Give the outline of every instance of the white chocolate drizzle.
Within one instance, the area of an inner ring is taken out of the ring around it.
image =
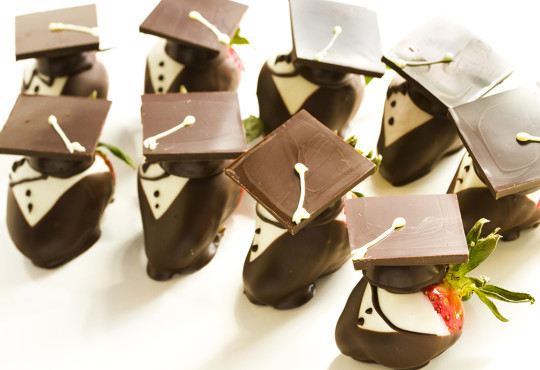
[[[89,27],[72,24],[68,24],[59,22],[53,22],[49,23],[49,30],[54,32],[57,31],[72,31],[90,34],[91,35],[95,37],[98,37],[98,28],[96,27]]]
[[[375,239],[361,247],[351,252],[353,260],[357,260],[365,257],[366,254],[369,248],[380,242],[389,236],[394,230],[402,228],[406,225],[406,221],[403,217],[399,217],[393,220],[392,226],[380,235]]]
[[[336,25],[333,30],[333,36],[328,44],[324,49],[317,53],[314,59],[317,61],[321,61],[325,58],[327,54],[329,49],[332,47],[335,42],[337,38],[342,32],[342,27],[338,25]]]
[[[216,35],[219,42],[229,46],[231,39],[230,38],[227,34],[223,33],[214,25],[207,20],[197,11],[190,11],[189,14],[189,18],[191,19],[199,22],[205,26],[209,29]]]
[[[293,223],[300,224],[301,220],[306,219],[310,217],[310,213],[303,207],[305,196],[305,173],[309,170],[304,164],[300,163],[296,163],[294,169],[299,174],[300,178],[300,194],[299,203],[297,209],[294,213],[292,219]]]
[[[196,121],[195,116],[187,115],[184,119],[184,121],[176,126],[166,131],[151,137],[145,139],[143,143],[144,147],[150,150],[155,150],[158,144],[157,141],[158,140],[171,134],[183,128],[184,127],[193,125]]]
[[[84,146],[83,146],[78,142],[71,142],[59,125],[56,116],[52,115],[50,115],[48,119],[48,123],[52,126],[61,138],[69,152],[72,153],[75,151],[78,152],[85,152],[86,150]]]
[[[446,53],[443,57],[443,58],[438,60],[432,61],[405,61],[391,60],[397,67],[402,69],[406,67],[407,66],[413,67],[420,66],[424,66],[441,63],[448,63],[453,61],[455,56],[451,53]]]
[[[540,142],[540,137],[531,135],[525,132],[520,132],[516,135],[516,139],[521,142],[526,142],[531,141],[536,142]]]

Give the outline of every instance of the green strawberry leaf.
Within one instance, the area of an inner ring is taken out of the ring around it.
[[[367,76],[364,75],[365,83],[366,86],[372,81],[373,77]]]
[[[497,243],[501,236],[494,232],[484,238],[480,239],[470,247],[469,256],[469,262],[460,266],[457,273],[458,276],[464,276],[468,273],[476,268],[492,254],[496,247]]]
[[[252,115],[243,120],[246,137],[247,142],[249,143],[258,138],[258,137],[263,135],[264,131],[264,125],[262,120]]]
[[[118,147],[102,142],[98,142],[97,148],[98,147],[104,147],[108,149],[112,154],[130,166],[130,167],[135,168],[134,164],[130,157],[120,149]]]
[[[361,198],[361,197],[365,197],[365,195],[359,192],[353,191],[350,192],[353,193],[356,197]]]
[[[532,296],[526,293],[510,291],[496,286],[489,284],[481,288],[480,289],[482,293],[491,298],[506,302],[513,303],[522,303],[529,302],[532,304],[536,301]]]
[[[489,222],[489,220],[482,218],[476,222],[472,229],[467,233],[466,240],[469,250],[470,250],[473,245],[477,242],[480,237],[482,229],[484,224]]]
[[[346,139],[345,140],[346,143],[350,145],[354,148],[355,148],[358,141],[358,139],[354,134]],[[362,152],[361,153],[362,155]]]
[[[97,90],[93,90],[91,94],[89,96],[90,99],[96,99],[98,95],[98,94]]]
[[[241,36],[240,35],[240,28],[237,28],[237,29],[234,35],[231,39],[229,43],[229,46],[236,45],[243,45],[248,44],[249,46],[250,42],[247,39]]]
[[[499,320],[504,322],[508,322],[509,320],[504,317],[499,311],[496,306],[487,296],[485,293],[479,290],[475,292],[481,301],[488,306],[488,307],[492,312]]]

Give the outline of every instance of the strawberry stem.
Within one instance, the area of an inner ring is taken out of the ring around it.
[[[476,268],[492,254],[501,236],[496,234],[499,228],[484,238],[480,238],[483,225],[489,221],[485,219],[480,219],[467,234],[466,239],[469,249],[469,263],[450,265],[447,274],[445,278],[448,284],[452,286],[462,300],[468,300],[474,293],[487,306],[498,319],[505,322],[508,321],[499,311],[491,299],[512,303],[523,303],[527,302],[534,303],[535,299],[527,293],[515,292],[504,289],[488,283],[489,279],[483,275],[479,278],[471,277],[465,275]]]

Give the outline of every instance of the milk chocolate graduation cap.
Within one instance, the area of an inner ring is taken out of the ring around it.
[[[84,97],[60,96],[20,95],[5,125],[0,133],[0,154],[16,154],[34,157],[80,161],[92,160],[111,102],[103,99],[91,99]]]
[[[243,187],[293,234],[300,230],[357,184],[375,171],[375,165],[359,153],[342,139],[306,112],[302,110],[267,136],[260,142],[232,163],[226,170],[227,174]]]
[[[190,46],[218,53],[226,48],[235,33],[242,18],[248,7],[242,4],[226,0],[162,0],[139,27],[141,32],[161,37]]]
[[[323,0],[290,0],[290,8],[293,43],[293,61],[297,64],[310,66],[332,71],[360,74],[373,77],[381,77],[385,71],[385,67],[380,61],[382,52],[376,12],[356,5]]]
[[[507,91],[450,109],[450,114],[457,127],[462,140],[473,160],[478,174],[484,181],[496,199],[512,194],[523,192],[529,192],[540,187],[540,146],[538,142],[540,134],[540,84],[535,84]]]
[[[184,94],[176,93],[155,95],[155,94],[142,95],[143,149],[143,155],[150,161],[206,160],[227,159],[234,159],[247,150],[245,135],[240,113],[237,92],[197,92]]]
[[[462,26],[451,22],[443,18],[435,18],[412,32],[390,50],[384,54],[382,60],[414,86],[431,98],[449,108],[480,98],[512,73],[512,68],[509,62],[488,45]]]
[[[48,11],[18,16],[15,18],[16,52],[16,60],[31,58],[70,56],[77,53],[99,49],[99,39],[97,33],[97,14],[95,4]]]
[[[458,202],[455,194],[444,194],[442,195],[417,195],[374,197],[366,197],[346,200],[345,205],[351,250],[355,269],[364,271],[369,265],[384,266],[404,266],[437,265],[468,262],[468,249],[462,224]]]

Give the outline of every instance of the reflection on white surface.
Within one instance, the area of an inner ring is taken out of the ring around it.
[[[335,325],[349,295],[361,276],[349,263],[317,284],[317,294],[309,303],[294,310],[280,311],[251,304],[242,293],[242,267],[254,234],[254,201],[245,194],[239,208],[227,223],[227,230],[216,257],[201,271],[162,283],[147,278],[136,184],[136,172],[113,158],[118,180],[115,201],[106,210],[102,224],[102,237],[92,248],[73,261],[55,270],[37,269],[16,250],[8,236],[4,220],[0,222],[0,345],[0,369],[77,369],[116,368],[147,369],[377,369],[381,367],[361,363],[341,355],[334,342]],[[496,2],[456,0],[442,8],[438,2],[418,0],[413,4],[404,1],[364,2],[378,12],[383,47],[386,51],[409,30],[441,13],[467,26],[476,34],[513,60],[516,70],[496,91],[506,90],[540,79],[537,63],[540,51],[535,44],[523,44],[540,34],[537,12],[531,1]],[[138,165],[142,161],[142,136],[140,118],[140,96],[142,92],[146,57],[157,38],[138,33],[138,27],[158,1],[97,0],[102,47],[113,46],[117,48],[98,54],[109,71],[111,109],[101,140],[120,146],[132,156]],[[471,369],[533,368],[539,328],[540,306],[498,304],[502,314],[512,320],[502,324],[474,297],[465,303],[465,332],[454,346],[431,362],[425,369],[453,369],[460,363]],[[242,117],[258,113],[255,91],[259,69],[269,57],[291,47],[287,0],[262,1],[249,0],[250,7],[241,24],[242,32],[256,47],[240,46],[236,48],[246,64],[239,91]],[[473,273],[491,276],[493,282],[510,289],[526,291],[539,298],[540,231],[524,232],[516,242],[502,243],[494,255]],[[1,39],[4,51],[0,60],[4,73],[0,109],[1,120],[5,121],[20,90],[25,62],[14,62],[13,15],[36,11],[87,4],[88,0],[28,0],[9,3],[0,14]],[[393,188],[377,174],[361,184],[357,190],[367,195],[445,193],[461,160],[462,152],[447,158],[429,175],[404,187]],[[360,138],[358,148],[366,151],[375,147],[380,127],[387,86],[392,77],[390,72],[382,80],[374,80],[367,86],[364,100],[350,130]],[[13,157],[0,156],[0,191],[6,192],[9,172]],[[5,209],[5,195],[0,197],[0,209]]]

